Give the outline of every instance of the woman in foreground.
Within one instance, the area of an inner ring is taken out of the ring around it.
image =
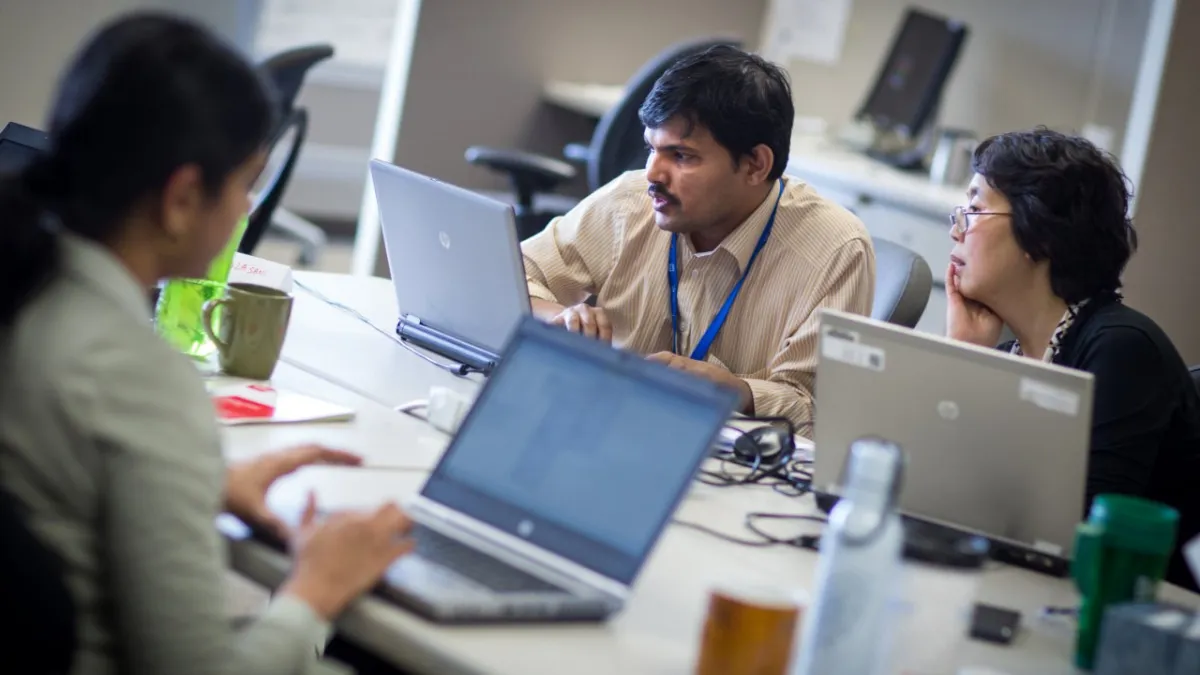
[[[274,102],[254,70],[232,50],[196,25],[165,16],[146,14],[119,19],[92,36],[63,75],[50,115],[51,151],[17,175],[0,178],[0,473],[0,484],[23,506],[33,530],[63,561],[80,628],[73,673],[302,673],[314,666],[335,616],[406,550],[407,518],[393,505],[365,514],[338,514],[316,524],[312,503],[294,533],[270,515],[264,497],[273,480],[307,463],[352,463],[356,457],[317,447],[299,448],[226,469],[209,397],[195,367],[156,335],[149,318],[148,290],[162,277],[201,277],[249,207],[249,190],[265,161],[265,144],[274,122]],[[235,635],[225,612],[224,556],[214,519],[223,509],[290,539],[294,550],[293,572],[259,620]]]
[[[974,175],[968,190],[968,204],[953,214],[951,235],[955,242],[946,276],[949,337],[988,347],[996,346],[1003,326],[1007,324],[1017,339],[1000,347],[1012,353],[1090,372],[1095,382],[1091,443],[1086,488],[1086,505],[1099,493],[1132,494],[1168,504],[1181,511],[1178,545],[1200,533],[1200,400],[1185,363],[1164,332],[1150,318],[1123,304],[1120,292],[1121,273],[1136,247],[1136,236],[1128,216],[1130,194],[1123,174],[1113,160],[1084,139],[1039,129],[1003,134],[984,141],[974,153]],[[1167,575],[1169,581],[1196,590],[1196,584],[1176,547]]]

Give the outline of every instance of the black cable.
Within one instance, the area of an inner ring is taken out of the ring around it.
[[[820,534],[802,534],[795,537],[785,538],[777,537],[765,531],[755,524],[756,520],[792,520],[827,524],[826,518],[819,516],[762,512],[752,512],[745,515],[744,526],[759,538],[757,539],[745,539],[724,533],[704,525],[676,518],[672,520],[673,524],[689,528],[728,542],[751,547],[761,548],[779,545],[785,545],[814,551],[819,550]]]

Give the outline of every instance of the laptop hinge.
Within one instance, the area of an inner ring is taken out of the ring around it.
[[[400,317],[395,332],[403,340],[443,357],[464,365],[474,371],[489,375],[499,361],[499,355],[424,323],[417,317],[407,314]]]
[[[628,598],[630,590],[628,586],[618,581],[597,573],[585,567],[475,519],[418,495],[406,508],[415,521],[513,566],[531,573],[569,589],[582,586],[621,604]]]

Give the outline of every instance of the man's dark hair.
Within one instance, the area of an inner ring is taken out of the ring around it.
[[[1128,180],[1114,159],[1087,140],[1040,127],[1032,130],[1001,134],[983,141],[974,152],[973,169],[1010,201],[1012,227],[1017,244],[1035,261],[1049,260],[1051,286],[1054,293],[1070,304],[1115,291],[1120,287],[1120,276],[1137,246],[1136,233],[1128,216],[1131,194]]]
[[[639,110],[639,118],[644,127],[658,129],[678,115],[692,126],[698,124],[707,129],[718,143],[728,150],[736,162],[749,155],[758,144],[766,144],[775,154],[769,177],[775,180],[782,175],[787,165],[794,114],[792,96],[787,76],[782,69],[760,57],[731,46],[721,45],[679,60],[659,78]]]

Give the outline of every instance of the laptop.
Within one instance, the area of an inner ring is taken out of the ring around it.
[[[485,196],[379,160],[371,160],[370,169],[380,215],[383,240],[400,313],[397,331],[401,338],[486,373],[494,367],[506,339],[522,317],[530,313],[530,302],[512,205]]]
[[[837,497],[851,441],[876,435],[899,444],[907,457],[898,507],[910,519],[981,535],[991,540],[994,557],[1052,574],[1064,574],[1072,551],[1075,528],[1083,516],[1092,412],[1093,378],[1091,374],[827,309],[822,313],[815,416],[813,489],[822,508],[830,508]]]
[[[622,608],[640,571],[739,399],[734,391],[527,317],[520,322],[498,365],[419,494],[406,508],[415,522],[416,550],[390,567],[380,592],[387,598],[437,622],[601,621]]]

